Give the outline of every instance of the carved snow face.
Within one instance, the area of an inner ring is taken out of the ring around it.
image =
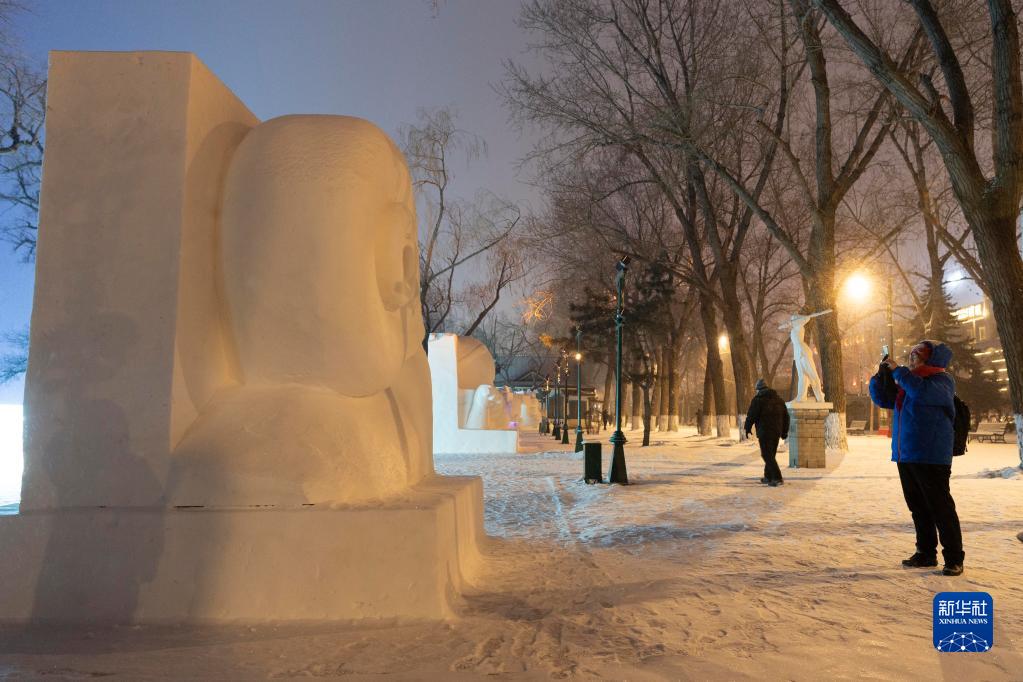
[[[231,163],[224,191],[222,223],[222,262],[225,297],[244,381],[249,384],[296,383],[324,386],[350,396],[372,395],[392,384],[410,353],[420,351],[423,332],[418,296],[418,259],[416,225],[410,180],[403,157],[388,137],[366,120],[339,116],[287,116],[264,122],[246,136]]]

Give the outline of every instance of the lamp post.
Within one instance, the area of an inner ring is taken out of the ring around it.
[[[888,276],[886,286],[886,291],[887,307],[886,305],[889,345],[889,352],[896,358],[896,352],[894,332],[894,311],[893,286],[892,277]]]
[[[621,427],[622,422],[621,407],[622,358],[624,317],[623,312],[623,291],[625,275],[630,258],[626,255],[616,265],[617,274],[616,278],[617,298],[616,312],[614,317],[616,332],[616,381],[615,404],[615,431],[611,437],[610,441],[613,445],[613,452],[608,475],[608,483],[628,484],[624,447],[626,439]]]
[[[555,409],[553,435],[554,439],[560,440],[561,436],[560,424],[557,418],[557,412],[560,406],[559,398],[560,378],[560,374],[561,362],[559,357],[555,367],[554,409]]]
[[[577,351],[575,357],[577,364],[577,419],[575,447],[575,453],[584,450],[583,441],[583,432],[581,426],[582,413],[581,410],[581,363],[582,359],[581,346],[581,340],[582,334],[581,327],[577,327],[577,332],[576,336],[577,344]]]
[[[564,398],[562,440],[562,444],[569,444],[568,425],[567,419],[569,403],[568,387],[569,373],[569,363],[567,354],[567,350],[563,350],[564,366],[564,381],[565,381],[563,394]]]
[[[550,410],[550,378],[549,374],[545,376],[545,387],[544,398],[545,400],[544,415],[540,428],[540,433],[543,434],[549,433],[550,426],[549,422]]]

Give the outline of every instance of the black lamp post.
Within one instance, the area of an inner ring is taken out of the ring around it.
[[[559,391],[560,387],[560,380],[561,362],[560,357],[556,363],[555,370],[554,406],[555,412],[553,434],[554,439],[560,440],[561,436],[561,432],[560,423],[556,414],[560,407],[560,403],[559,401],[560,395]]]
[[[550,403],[550,375],[545,375],[545,389],[544,396],[545,402],[544,415],[540,427],[540,433],[545,434],[549,433],[550,427],[549,423]]]
[[[582,334],[581,327],[577,327],[576,333],[577,349],[575,357],[577,365],[577,424],[575,432],[576,437],[575,442],[575,452],[579,452],[584,449],[583,438],[583,433],[581,425],[582,416],[581,407],[581,363],[582,359],[581,348],[581,340]]]
[[[565,382],[563,394],[564,400],[562,438],[562,444],[568,444],[569,442],[567,417],[568,413],[569,401],[568,389],[569,367],[567,351],[563,349],[562,352],[564,363],[563,369]]]
[[[624,281],[630,257],[625,255],[616,265],[617,274],[616,278],[617,298],[617,305],[614,319],[616,331],[616,381],[615,404],[615,431],[609,440],[613,445],[613,453],[608,475],[608,483],[628,484],[628,479],[625,459],[624,446],[626,439],[621,429],[622,420],[621,409],[622,359],[624,318],[623,309],[623,293]]]

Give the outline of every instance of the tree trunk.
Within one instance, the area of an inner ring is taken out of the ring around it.
[[[698,433],[703,436],[710,435],[712,430],[710,426],[713,422],[712,418],[715,414],[714,409],[714,393],[710,355],[708,350],[708,354],[704,376],[702,401],[700,417],[698,421]]]
[[[668,418],[667,431],[679,431],[679,400],[678,396],[679,390],[679,373],[676,366],[680,348],[680,334],[673,334],[671,344],[666,358],[667,384],[667,408]]]
[[[734,265],[729,263],[723,267],[719,263],[719,275],[722,293],[722,315],[729,338],[730,352],[736,389],[736,414],[739,425],[744,424],[746,411],[751,400],[754,381],[753,374],[754,363],[742,318],[738,292],[737,276]],[[740,442],[746,440],[745,431],[740,427],[739,432]]]
[[[631,428],[632,418],[632,414],[631,410],[632,404],[632,392],[631,383],[623,378],[622,383],[622,430],[626,431]]]
[[[815,276],[808,289],[808,302],[815,312],[831,309],[831,313],[815,318],[816,341],[821,361],[821,377],[826,399],[834,405],[825,423],[825,439],[827,447],[848,450],[846,431],[846,398],[842,357],[841,338],[835,292],[835,210],[820,211],[815,218],[815,226],[810,239],[809,259],[815,270]]]
[[[668,369],[668,364],[667,359],[670,354],[670,346],[662,345],[657,352],[658,363],[657,382],[657,388],[655,394],[654,408],[656,413],[656,431],[663,432],[668,430],[667,420],[668,386],[670,373]]]
[[[1016,237],[1017,209],[998,211],[991,207],[986,210],[968,209],[964,206],[964,213],[973,231],[974,238],[989,287],[994,317],[1006,364],[1010,398],[1016,426],[1016,435],[1021,467],[1023,469],[1023,304],[1023,263]]]
[[[730,429],[726,428],[722,432],[722,425],[728,422],[721,419],[732,413],[727,403],[727,396],[725,385],[724,369],[718,345],[718,328],[716,323],[713,302],[709,296],[701,296],[700,307],[700,315],[707,347],[707,369],[713,388],[713,411],[717,418],[717,437],[730,437]]]
[[[653,381],[651,389],[651,428],[656,431],[660,429],[660,425],[658,415],[662,392],[662,383],[660,373],[663,367],[662,360],[662,351],[661,347],[657,347],[654,351],[653,356]]]
[[[647,384],[642,385],[642,403],[643,411],[642,418],[643,428],[642,447],[649,446],[650,441],[651,421],[652,399],[652,392]]]
[[[642,424],[643,406],[643,395],[641,385],[636,382],[632,382],[632,393],[631,428],[634,430],[640,429]]]

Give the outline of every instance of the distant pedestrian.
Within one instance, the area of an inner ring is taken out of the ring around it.
[[[787,439],[790,422],[788,410],[784,402],[775,390],[769,387],[762,378],[755,383],[756,394],[751,401],[744,425],[744,431],[748,437],[755,426],[762,458],[765,464],[764,475],[760,482],[775,487],[783,484],[782,474],[776,460],[777,451],[780,439]]]
[[[936,566],[939,535],[944,559],[943,575],[957,576],[963,572],[964,555],[960,523],[950,489],[950,479],[953,451],[955,407],[954,403],[955,381],[946,370],[953,353],[943,342],[924,340],[911,349],[908,366],[899,366],[887,356],[869,382],[872,401],[880,407],[894,410],[892,424],[892,461],[896,462],[905,499],[914,523],[916,534],[916,552],[901,564],[911,568]]]

